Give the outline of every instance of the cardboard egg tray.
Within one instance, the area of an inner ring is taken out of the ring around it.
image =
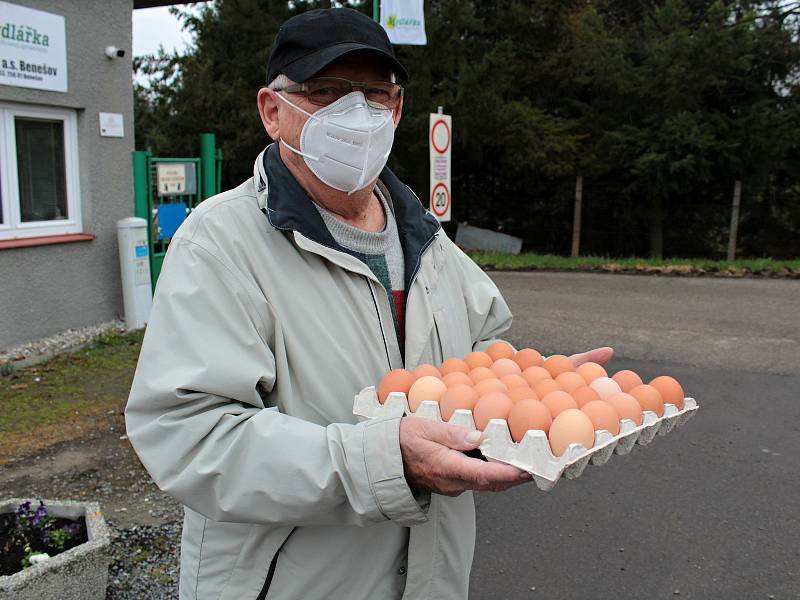
[[[594,465],[604,465],[614,453],[621,455],[628,454],[636,444],[644,446],[652,442],[657,434],[663,436],[686,422],[696,413],[698,406],[694,398],[684,398],[684,408],[680,410],[673,404],[664,404],[664,414],[660,417],[650,411],[643,411],[643,425],[637,426],[632,420],[624,419],[620,422],[620,433],[615,436],[604,430],[595,431],[595,444],[589,450],[578,444],[571,444],[560,458],[552,454],[547,436],[543,431],[536,430],[528,431],[521,442],[516,443],[512,440],[506,421],[501,419],[491,419],[484,432],[485,436],[479,450],[488,460],[508,464],[531,473],[538,488],[544,491],[550,491],[562,476],[572,480],[578,478],[590,462]],[[413,416],[433,420],[443,421],[437,401],[423,401],[416,411],[412,413],[404,393],[391,393],[383,405],[379,403],[375,387],[371,386],[364,389],[355,396],[353,413],[363,420],[381,417]],[[447,422],[456,425],[476,429],[471,410],[458,409]]]

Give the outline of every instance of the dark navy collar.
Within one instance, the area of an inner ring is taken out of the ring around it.
[[[277,144],[272,144],[263,153],[263,172],[268,182],[258,182],[258,189],[267,183],[266,213],[270,224],[276,229],[297,232],[309,239],[325,246],[366,260],[364,256],[344,248],[334,239],[314,204],[282,161]],[[393,174],[386,166],[378,178],[390,195],[404,256],[405,270],[405,289],[407,293],[419,267],[421,255],[434,239],[441,226],[434,216],[426,211],[415,194]]]

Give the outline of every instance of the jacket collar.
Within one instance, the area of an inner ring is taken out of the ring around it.
[[[254,174],[259,206],[266,215],[271,226],[279,230],[297,232],[315,242],[338,251],[353,255],[354,253],[339,245],[328,230],[314,204],[282,161],[277,144],[271,144],[256,158]],[[419,267],[421,256],[436,236],[441,226],[436,218],[426,211],[417,197],[409,187],[401,182],[386,166],[379,176],[379,184],[385,188],[391,198],[404,255],[405,269],[405,289],[407,293]],[[366,259],[356,254],[362,260]]]

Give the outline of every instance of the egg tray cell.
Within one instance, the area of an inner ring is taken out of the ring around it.
[[[538,488],[544,491],[550,491],[562,476],[573,480],[581,475],[588,464],[599,465],[605,464],[614,453],[621,455],[628,454],[636,444],[645,446],[652,442],[656,435],[664,436],[690,419],[699,408],[694,398],[685,398],[683,410],[672,404],[664,404],[664,414],[660,417],[650,411],[644,411],[642,425],[637,426],[632,420],[621,419],[619,435],[614,435],[604,430],[595,431],[595,444],[589,450],[579,444],[570,444],[562,456],[558,458],[552,454],[547,436],[542,430],[532,430],[527,432],[521,442],[517,443],[512,440],[506,421],[501,419],[492,419],[484,431],[484,440],[479,448],[484,457],[491,461],[513,465],[531,474]],[[437,401],[423,401],[415,412],[411,411],[404,393],[391,393],[384,404],[380,404],[375,387],[371,386],[364,389],[355,396],[353,414],[363,420],[384,417],[413,416],[430,420],[443,421]],[[457,409],[449,419],[449,423],[471,429],[476,429],[471,410]]]

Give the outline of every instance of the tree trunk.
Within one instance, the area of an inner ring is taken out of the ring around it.
[[[663,210],[663,200],[660,193],[656,193],[652,199],[650,214],[650,257],[660,259],[663,255],[663,220],[662,216]]]

